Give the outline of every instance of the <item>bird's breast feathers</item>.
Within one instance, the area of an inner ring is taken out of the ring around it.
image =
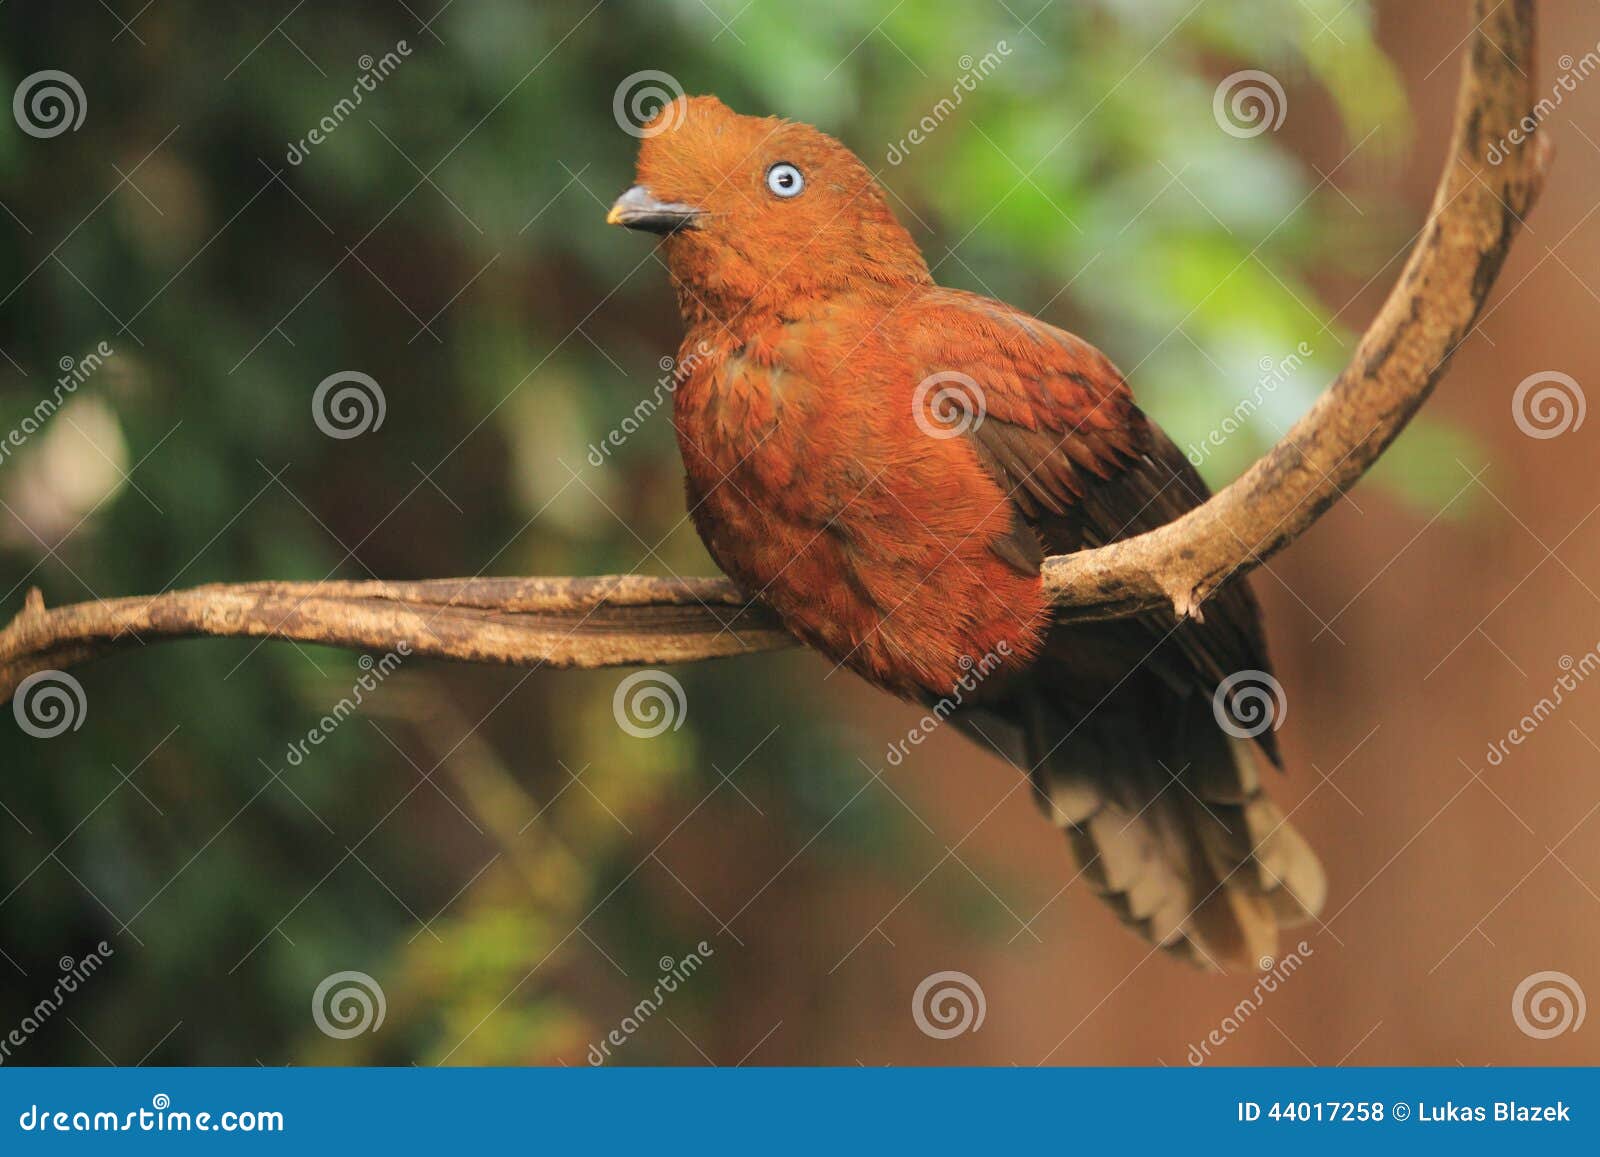
[[[888,689],[910,696],[944,695],[973,669],[1001,673],[1025,667],[1037,652],[1049,620],[1037,573],[1038,542],[971,438],[973,421],[981,421],[982,386],[966,373],[924,384],[933,374],[906,333],[920,313],[892,303],[832,303],[810,315],[748,326],[740,335],[690,333],[680,362],[689,368],[675,399],[675,422],[686,468],[692,517],[715,560],[747,589],[771,604],[791,629],[829,656]]]

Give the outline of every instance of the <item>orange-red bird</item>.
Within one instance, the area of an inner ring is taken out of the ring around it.
[[[715,561],[807,643],[884,689],[927,705],[1028,774],[1041,807],[1065,831],[1082,875],[1141,935],[1202,967],[1246,966],[1275,953],[1277,928],[1312,918],[1326,894],[1318,859],[1262,791],[1254,747],[1224,729],[1212,703],[1221,682],[1236,671],[1269,671],[1257,604],[1245,583],[1236,581],[1207,605],[1203,623],[1167,617],[1057,626],[1041,586],[1040,560],[1150,530],[1205,500],[1209,492],[1186,458],[1140,410],[1112,362],[1081,339],[995,300],[939,286],[869,170],[840,143],[807,124],[737,115],[712,96],[668,103],[644,128],[635,184],[614,203],[608,221],[658,234],[685,325],[673,409],[694,523]],[[1255,741],[1278,764],[1273,730]]]

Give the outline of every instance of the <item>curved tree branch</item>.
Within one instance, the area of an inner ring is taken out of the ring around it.
[[[1498,166],[1487,160],[1493,147],[1504,144],[1521,122],[1532,120],[1534,27],[1533,0],[1475,1],[1472,14],[1478,23],[1471,37],[1458,99],[1450,156],[1430,210],[1400,278],[1363,336],[1348,367],[1272,450],[1208,502],[1155,531],[1090,551],[1047,559],[1045,580],[1059,607],[1084,618],[1109,618],[1169,606],[1181,615],[1198,615],[1201,603],[1230,578],[1250,571],[1300,535],[1377,460],[1432,392],[1453,354],[1471,331],[1509,250],[1514,234],[1541,190],[1552,152],[1540,132],[1512,147]]]
[[[1268,454],[1208,502],[1159,530],[1095,549],[1045,560],[1044,579],[1063,621],[1103,619],[1168,608],[1179,615],[1199,615],[1204,601],[1227,581],[1250,571],[1296,538],[1381,455],[1429,395],[1480,313],[1521,221],[1541,189],[1550,154],[1540,133],[1507,149],[1512,132],[1532,111],[1533,0],[1477,0],[1447,167],[1405,269],[1345,369],[1311,409]],[[395,649],[404,641],[412,653],[474,662],[582,667],[681,662],[775,649],[794,643],[772,614],[724,579],[674,580],[619,575],[606,578],[478,579],[395,582],[253,583],[210,587],[46,609],[38,590],[30,591],[22,613],[0,633],[0,701],[29,675],[157,640],[198,636],[273,638],[365,649]],[[1487,159],[1495,144],[1506,157],[1496,166]]]

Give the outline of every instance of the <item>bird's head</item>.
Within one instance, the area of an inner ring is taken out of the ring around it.
[[[686,316],[708,315],[723,322],[742,312],[780,312],[796,298],[824,296],[862,284],[910,284],[929,281],[929,272],[914,241],[891,213],[884,192],[868,169],[841,143],[805,123],[738,115],[715,97],[681,97],[664,105],[643,127],[635,185],[617,198],[607,222],[662,235],[664,252]]]

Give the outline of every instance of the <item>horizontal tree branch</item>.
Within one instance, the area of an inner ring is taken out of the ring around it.
[[[765,607],[751,603],[726,579],[677,580],[632,575],[591,578],[485,578],[397,582],[269,582],[204,586],[146,597],[130,597],[47,609],[37,588],[30,591],[23,611],[0,634],[0,702],[28,675],[155,641],[200,636],[277,639],[380,651],[393,650],[403,641],[414,655],[506,665],[547,665],[560,668],[675,663],[776,649],[796,642]]]
[[[1080,553],[1046,559],[1043,578],[1061,621],[1094,620],[1165,609],[1193,616],[1221,585],[1255,568],[1301,534],[1374,463],[1428,397],[1482,309],[1517,229],[1541,189],[1550,156],[1542,134],[1517,129],[1533,113],[1533,0],[1476,0],[1449,158],[1427,220],[1393,290],[1358,345],[1350,365],[1269,453],[1205,504],[1156,531]],[[26,676],[150,642],[198,635],[282,639],[370,650],[394,650],[404,641],[411,653],[473,662],[578,667],[673,663],[777,649],[794,642],[769,610],[749,600],[726,579],[666,580],[635,575],[598,578],[469,579],[416,582],[266,582],[214,586],[47,609],[38,590],[30,591],[22,612],[0,634],[0,699],[8,698]],[[1505,158],[1491,165],[1491,148]]]

